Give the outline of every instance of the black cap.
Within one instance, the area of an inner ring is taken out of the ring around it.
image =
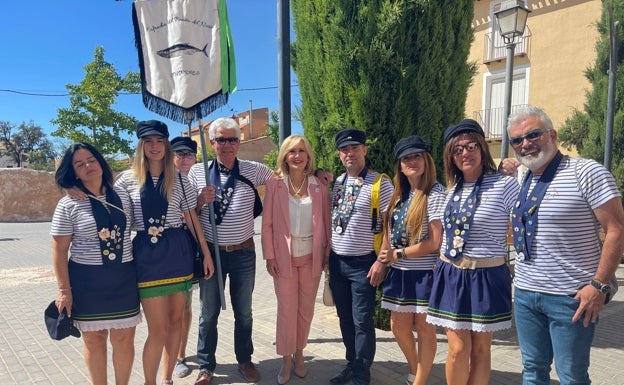
[[[396,143],[394,147],[394,155],[397,160],[405,157],[409,155],[425,152],[431,152],[431,146],[420,137],[421,136],[413,135],[408,137],[403,138]]]
[[[189,151],[193,153],[193,154],[197,154],[197,143],[188,137],[175,137],[170,142],[175,152],[185,151]]]
[[[138,123],[137,128],[137,137],[140,139],[144,137],[152,135],[156,135],[168,138],[169,134],[168,129],[166,124],[160,121],[156,120],[149,120],[147,121],[142,121]]]
[[[452,138],[462,133],[476,133],[484,137],[485,137],[484,132],[480,125],[475,120],[469,119],[465,119],[455,125],[452,125],[447,128],[444,133],[444,142],[445,144]]]
[[[348,128],[340,131],[335,135],[335,144],[337,149],[351,145],[362,145],[366,143],[366,136],[365,132],[352,128]]]
[[[44,320],[50,337],[55,340],[61,340],[69,336],[80,337],[81,335],[80,331],[73,325],[72,319],[67,316],[66,308],[60,315],[54,300],[52,301],[46,309],[44,313]]]

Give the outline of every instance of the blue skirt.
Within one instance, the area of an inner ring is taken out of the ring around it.
[[[78,325],[80,330],[93,331],[114,328],[124,328],[136,326],[140,321],[140,304],[136,278],[135,261],[123,263],[107,263],[103,265],[90,265],[80,264],[70,260],[68,264],[68,268],[72,291],[73,300],[72,309],[72,317]]]
[[[404,270],[391,267],[384,281],[382,296],[381,307],[393,311],[411,313],[425,313],[427,312],[433,281],[433,270]]]
[[[189,233],[182,228],[171,228],[164,231],[162,237],[158,237],[156,243],[151,242],[151,236],[144,231],[138,232],[133,241],[133,256],[136,262],[137,280],[141,299],[167,295],[183,291],[187,292],[191,289],[193,274],[193,261],[195,253],[191,242]]]
[[[511,276],[507,265],[489,268],[467,269],[460,269],[449,263],[438,260],[434,270],[434,280],[428,309],[427,322],[436,325],[455,330],[467,330],[479,332],[491,332],[511,328],[511,311],[512,307],[511,292]]]

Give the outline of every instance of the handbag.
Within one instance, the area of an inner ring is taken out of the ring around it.
[[[197,237],[197,233],[192,223],[190,224],[192,228],[192,233],[188,224],[184,223],[184,228],[188,233],[192,248],[194,252],[193,267],[193,276],[192,280],[193,284],[197,284],[204,277],[203,262],[203,257],[201,253],[201,249],[196,241]],[[187,196],[185,190],[184,185],[181,178],[181,174],[178,174],[182,188],[184,199],[188,207],[188,203]]]
[[[334,300],[333,298],[333,294],[331,290],[329,278],[330,276],[329,268],[325,266],[324,272],[325,280],[324,278],[323,297],[323,304],[326,306],[335,306]]]

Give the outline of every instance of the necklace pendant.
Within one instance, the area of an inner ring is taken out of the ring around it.
[[[299,193],[296,193],[292,196],[296,199],[300,199],[301,197]]]

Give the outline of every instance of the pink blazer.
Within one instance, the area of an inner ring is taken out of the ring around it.
[[[281,274],[285,277],[289,277],[291,273],[291,230],[289,207],[289,192],[283,178],[273,178],[266,183],[264,202],[264,207],[262,215],[262,229],[261,236],[263,255],[264,259],[276,259]],[[330,201],[328,186],[321,183],[315,177],[309,176],[309,191],[312,202],[313,240],[313,277],[320,277],[324,264],[328,260],[330,249],[329,241],[331,232]]]

